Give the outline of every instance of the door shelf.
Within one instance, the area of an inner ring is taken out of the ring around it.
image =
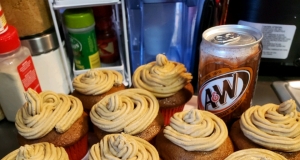
[[[97,68],[98,69],[103,70],[101,69],[115,70],[121,73],[124,78],[123,82],[125,86],[131,86],[131,78],[129,58],[128,40],[128,36],[126,26],[127,26],[126,15],[126,11],[124,2],[120,0],[48,0],[53,21],[54,25],[57,35],[60,47],[61,54],[65,67],[66,73],[73,73],[70,75],[76,76],[85,72],[89,69],[83,70],[76,70],[73,64],[73,67],[71,71],[69,66],[68,68],[69,63],[68,62],[69,60],[63,46],[62,40],[61,36],[65,36],[67,31],[63,29],[65,33],[62,35],[60,35],[59,23],[60,21],[63,26],[61,14],[56,14],[61,12],[62,10],[70,8],[80,8],[96,6],[111,5],[115,6],[113,15],[115,20],[114,19],[115,28],[117,35],[119,47],[120,60],[119,63],[112,66],[107,66],[101,63],[101,67]],[[70,90],[73,91],[72,81],[74,77],[69,76],[68,78]],[[119,6],[121,6],[121,14],[119,14]],[[122,20],[119,20],[121,16]],[[63,37],[66,38],[68,37]]]
[[[87,7],[101,5],[107,5],[118,4],[122,3],[118,0],[51,0],[49,1],[53,1],[52,6],[54,9],[69,8]]]

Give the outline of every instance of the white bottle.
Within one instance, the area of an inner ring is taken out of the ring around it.
[[[41,88],[35,70],[30,51],[26,47],[22,47],[18,36],[17,31],[14,26],[9,26],[6,32],[0,35],[0,103],[2,107],[4,113],[7,120],[14,122],[17,111],[25,104],[25,100],[24,93],[28,88],[32,88],[38,92],[41,92]]]

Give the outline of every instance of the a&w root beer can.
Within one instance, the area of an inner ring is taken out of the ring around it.
[[[262,46],[261,42],[263,35],[259,30],[247,26],[239,25],[222,25],[210,28],[203,32],[201,45],[200,46],[200,51],[198,88],[198,108],[202,110],[206,110],[215,114],[224,120],[226,124],[230,126],[233,122],[241,116],[244,111],[250,107],[255,88],[261,55],[262,53]]]

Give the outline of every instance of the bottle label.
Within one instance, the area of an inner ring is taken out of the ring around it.
[[[97,45],[95,32],[93,29],[92,31],[83,33],[69,33],[70,39],[71,44],[74,56],[74,60],[76,68],[77,69],[87,69],[96,68],[100,67],[100,58]]]
[[[6,19],[5,18],[4,14],[2,10],[1,5],[0,6],[0,34],[4,33],[8,28]]]
[[[41,88],[36,72],[31,56],[29,56],[19,65],[18,65],[17,69],[21,80],[25,91],[26,91],[30,88],[34,90],[39,93],[42,91]],[[45,74],[47,74],[46,72]]]
[[[114,44],[113,42],[105,43],[99,43],[99,40],[98,42],[98,46],[100,50],[100,56],[115,54],[114,51],[115,53],[114,48]]]

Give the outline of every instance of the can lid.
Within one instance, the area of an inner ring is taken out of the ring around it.
[[[203,34],[203,39],[217,45],[222,46],[241,46],[252,45],[262,40],[263,35],[260,31],[254,28],[248,26],[238,25],[220,25],[206,30]]]
[[[90,26],[94,24],[95,22],[93,14],[92,9],[88,8],[77,8],[75,9],[69,9],[65,10],[63,14],[65,25],[69,28],[77,29],[81,28],[85,28]]]
[[[20,47],[21,44],[20,41],[16,28],[12,26],[8,25],[8,28],[6,32],[2,34],[0,34],[0,54],[6,53],[14,50]]]

